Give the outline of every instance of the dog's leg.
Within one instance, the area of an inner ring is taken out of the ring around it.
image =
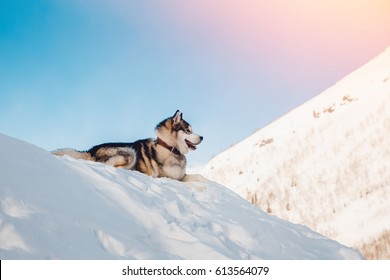
[[[197,174],[186,174],[182,180],[180,181],[187,182],[210,182],[210,181],[202,176],[203,175]]]
[[[201,175],[199,174],[186,174],[182,180],[181,181],[183,182],[192,189],[197,190],[195,191],[201,192],[205,191],[207,188],[208,187],[204,185],[201,183],[205,183],[212,182]]]
[[[116,148],[115,151],[115,155],[113,155],[107,160],[103,162],[106,164],[111,165],[117,168],[127,169],[130,170],[134,167],[136,160],[136,155],[135,151],[131,148],[124,148],[120,147],[122,148]]]

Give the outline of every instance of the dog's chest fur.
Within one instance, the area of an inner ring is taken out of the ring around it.
[[[186,158],[182,155],[178,155],[174,154],[163,147],[156,145],[155,149],[157,150],[157,160],[159,163],[159,173],[160,173],[157,177],[168,177],[173,179],[180,180],[185,176],[186,164]]]

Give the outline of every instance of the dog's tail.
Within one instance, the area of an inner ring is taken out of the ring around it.
[[[62,156],[67,155],[72,157],[76,159],[80,159],[94,161],[94,159],[89,152],[86,152],[78,151],[74,149],[57,149],[57,150],[50,152],[54,155],[58,156]]]

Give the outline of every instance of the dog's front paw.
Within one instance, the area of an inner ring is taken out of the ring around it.
[[[184,182],[203,182],[205,183],[210,182],[210,181],[201,175],[199,174],[186,174],[182,180]]]

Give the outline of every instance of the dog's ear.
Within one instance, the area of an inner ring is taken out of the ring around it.
[[[175,114],[172,118],[173,118],[174,123],[179,123],[182,119],[182,112],[181,114],[179,110],[177,110]]]

